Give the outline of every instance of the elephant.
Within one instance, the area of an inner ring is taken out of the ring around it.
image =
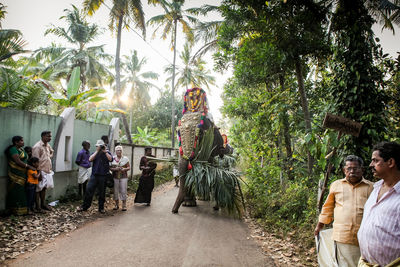
[[[178,166],[180,185],[178,195],[172,210],[173,213],[178,213],[178,210],[184,201],[184,206],[196,206],[195,196],[190,194],[186,185],[186,173],[191,170],[192,166],[191,162],[196,159],[196,152],[201,153],[198,151],[209,151],[207,155],[208,158],[202,160],[212,161],[214,157],[219,155],[221,157],[226,154],[231,154],[233,150],[229,145],[224,145],[224,140],[215,124],[210,119],[206,114],[207,110],[205,92],[199,88],[188,89],[185,95],[184,100],[185,104],[183,113],[184,114],[178,126],[178,135],[180,147],[179,152]],[[202,142],[205,135],[213,138],[213,142]]]

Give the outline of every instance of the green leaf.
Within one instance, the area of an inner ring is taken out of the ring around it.
[[[104,100],[107,98],[96,96],[98,97],[93,97],[89,99],[89,102],[99,102]]]
[[[75,67],[72,72],[67,87],[67,97],[68,99],[77,94],[79,89],[81,85],[80,76],[80,67]]]

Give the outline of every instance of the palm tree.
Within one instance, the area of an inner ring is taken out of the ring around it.
[[[145,37],[145,24],[144,13],[142,8],[142,4],[140,0],[112,0],[113,5],[110,11],[110,20],[109,27],[112,32],[117,32],[117,43],[115,61],[115,66],[116,78],[115,76],[117,98],[119,104],[119,98],[121,94],[120,65],[120,51],[121,45],[122,27],[128,27],[130,23],[134,23],[136,27],[140,28],[142,31],[142,33]],[[100,6],[104,4],[104,0],[84,0],[83,4],[88,14],[92,15],[98,10]],[[121,115],[127,137],[131,136],[129,127],[128,123],[124,114]],[[132,144],[131,138],[127,138],[128,140],[129,143]]]
[[[26,52],[23,48],[26,44],[22,37],[22,33],[20,31],[11,29],[0,29],[0,107],[10,107],[23,110],[31,110],[39,111],[48,100],[45,91],[45,87],[39,83],[35,83],[32,79],[22,76],[23,72],[18,71],[18,62],[16,61],[10,60],[12,56],[25,52]],[[5,6],[0,3],[0,22],[6,16]]]
[[[130,119],[130,130],[132,127],[132,112],[135,106],[137,109],[142,110],[145,108],[150,106],[150,100],[149,89],[153,87],[158,88],[157,86],[153,84],[150,80],[156,80],[160,76],[156,73],[151,71],[142,71],[142,68],[147,64],[147,59],[145,58],[140,59],[137,55],[137,51],[135,49],[130,56],[124,56],[121,65],[122,69],[127,73],[126,77],[120,82],[122,86],[126,91],[129,84],[131,86],[130,91],[129,98],[131,114]]]
[[[53,44],[48,47],[42,48],[35,51],[33,56],[36,61],[45,60],[50,61],[48,66],[44,70],[45,72],[50,69],[54,69],[58,76],[68,78],[73,68],[79,66],[81,71],[82,90],[85,90],[87,84],[92,87],[102,86],[102,77],[108,76],[112,75],[100,60],[111,60],[112,57],[104,52],[103,45],[87,47],[87,44],[94,40],[100,33],[98,26],[95,24],[89,24],[85,19],[85,14],[72,5],[72,10],[64,9],[66,15],[59,18],[65,20],[68,24],[68,28],[59,27],[53,26],[45,31],[45,35],[49,34],[53,34],[66,40],[72,44],[77,45],[77,47],[60,47]]]
[[[210,75],[210,71],[205,69],[205,62],[199,57],[195,59],[191,55],[191,46],[187,43],[186,43],[182,52],[180,58],[184,65],[183,68],[177,67],[177,77],[178,77],[175,87],[182,87],[186,89],[190,87],[202,87],[202,85],[206,86],[209,90],[209,85],[215,85],[215,77]],[[170,74],[173,73],[173,66],[168,66],[165,70],[165,72]],[[172,79],[170,76],[167,80],[168,81]]]
[[[0,67],[0,107],[8,107],[23,110],[36,111],[40,111],[44,105],[48,102],[48,98],[44,88],[42,84],[36,83],[30,79],[23,77],[16,71],[12,69],[4,67]]]
[[[0,62],[1,62],[17,54],[18,54],[25,52],[27,52],[23,49],[23,45],[24,47],[26,43],[22,38],[22,34],[19,30],[7,29],[1,29],[0,32]]]
[[[391,0],[393,1],[386,0],[382,0],[376,1],[372,0],[368,0],[366,3],[368,9],[378,21],[379,23],[383,25],[382,30],[385,28],[391,30],[395,34],[393,23],[399,26],[400,24],[400,0]]]
[[[171,45],[173,49],[174,53],[173,57],[172,74],[172,100],[171,107],[175,106],[174,100],[175,90],[175,76],[176,54],[176,50],[177,30],[178,22],[182,27],[183,31],[185,34],[187,41],[192,43],[194,40],[193,30],[189,23],[196,23],[198,19],[185,13],[194,14],[193,9],[182,10],[184,1],[175,1],[169,2],[165,0],[156,1],[161,5],[165,12],[166,13],[152,17],[146,24],[153,25],[158,25],[153,34],[154,37],[156,33],[162,26],[163,28],[161,37],[165,40],[170,34],[171,38]],[[175,140],[174,136],[175,132],[175,110],[176,109],[172,108],[171,125],[171,130],[172,134],[171,139],[172,147],[176,146],[175,145]]]
[[[137,51],[135,49],[130,57],[124,56],[123,58],[124,60],[121,65],[122,69],[128,74],[126,76],[121,82],[124,88],[129,84],[131,85],[130,97],[133,102],[144,105],[145,107],[150,105],[150,100],[149,89],[152,87],[159,88],[148,80],[157,80],[159,76],[156,72],[148,71],[143,72],[142,69],[147,63],[147,59],[145,58],[140,59],[137,55]]]
[[[1,62],[13,56],[14,55],[21,53],[26,52],[23,48],[26,44],[26,43],[22,38],[22,34],[19,30],[9,29],[2,29],[1,20],[3,20],[4,19],[7,12],[5,10],[6,5],[5,7],[1,2],[0,5],[0,62]]]
[[[202,42],[203,44],[193,57],[193,58],[202,57],[206,53],[210,51],[214,51],[218,49],[217,39],[219,30],[223,22],[221,19],[216,21],[207,21],[205,22],[199,21],[196,25],[194,29],[195,35],[195,43]],[[200,15],[207,16],[209,12],[221,12],[219,6],[208,5],[204,5],[199,8],[191,9],[195,14]]]
[[[2,20],[4,19],[7,12],[5,10],[6,5],[5,7],[4,4],[0,3],[0,28],[2,27],[1,23],[1,19]]]

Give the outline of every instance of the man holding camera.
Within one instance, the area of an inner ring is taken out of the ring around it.
[[[93,162],[92,169],[92,175],[87,186],[84,199],[82,206],[79,207],[77,211],[86,211],[91,205],[94,193],[97,188],[99,194],[98,205],[98,209],[100,213],[105,213],[104,209],[105,195],[105,183],[106,177],[109,172],[109,163],[113,161],[111,153],[107,149],[103,140],[98,140],[96,144],[96,151],[89,157],[89,161]]]

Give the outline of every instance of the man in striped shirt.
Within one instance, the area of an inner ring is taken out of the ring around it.
[[[375,177],[382,178],[374,185],[374,189],[367,201],[364,207],[364,214],[358,234],[358,238],[361,252],[361,258],[358,266],[400,266],[400,168],[400,144],[393,142],[383,142],[374,146],[370,166]]]

